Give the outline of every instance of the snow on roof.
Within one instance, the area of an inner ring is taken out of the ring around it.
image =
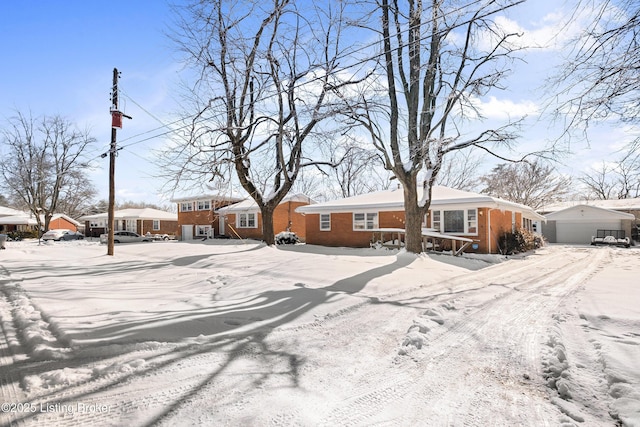
[[[37,225],[37,222],[35,218],[31,217],[27,214],[22,213],[19,215],[12,215],[0,216],[0,225]]]
[[[82,225],[81,223],[70,217],[64,214],[54,214],[51,219],[54,220],[60,218],[62,218],[75,225],[78,226]]]
[[[151,208],[131,208],[114,211],[114,218],[121,219],[136,219],[159,220],[170,220],[177,221],[177,213],[173,213]],[[105,213],[84,216],[80,218],[81,222],[86,220],[107,218],[109,213],[105,212]]]
[[[12,208],[1,206],[0,207],[0,216],[9,216],[22,215],[26,213]]]
[[[581,204],[583,205],[576,205],[552,212],[547,214],[546,217],[548,220],[563,219],[570,219],[575,220],[581,218],[593,219],[594,216],[602,219],[603,217],[610,218],[633,220],[636,217],[632,214],[604,208]],[[591,211],[589,215],[584,213],[586,211]]]
[[[581,205],[585,205],[614,210],[640,210],[640,198],[631,198],[629,199],[597,200],[578,200],[562,202],[549,205],[538,209],[538,211],[542,213],[555,212],[574,206]]]
[[[390,189],[336,200],[297,208],[299,213],[351,212],[359,209],[404,210],[404,197],[402,189]],[[432,189],[432,199],[431,206],[470,205],[481,207],[508,208],[523,212],[536,219],[545,219],[531,208],[527,206],[482,194],[435,185]],[[421,197],[422,190],[420,189],[417,197]]]
[[[247,198],[241,202],[226,206],[219,209],[218,208],[218,212],[225,213],[237,212],[252,211],[259,211],[259,207],[253,198]],[[302,202],[304,203],[315,204],[316,202],[306,195],[301,193],[296,194],[288,195],[279,203],[282,204],[288,202]]]

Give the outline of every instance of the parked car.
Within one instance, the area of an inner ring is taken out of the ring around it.
[[[62,241],[79,240],[84,239],[84,235],[81,233],[66,229],[53,229],[48,231],[42,235],[42,240]]]
[[[120,243],[143,242],[148,242],[152,241],[152,238],[140,235],[134,232],[128,231],[114,231],[114,243]],[[100,234],[100,243],[107,243],[108,239],[108,234]]]

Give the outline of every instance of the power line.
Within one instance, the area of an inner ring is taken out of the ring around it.
[[[190,115],[166,124],[121,90],[119,91],[123,94],[148,115],[161,124],[161,126],[124,139],[120,142],[125,142],[134,139],[134,142],[122,146],[120,149],[125,149],[144,142],[180,131],[210,119],[202,117],[199,121],[196,117],[201,113]],[[356,67],[362,66],[372,61],[382,57],[387,53],[383,51],[330,71],[328,75],[336,75]],[[498,12],[515,6],[525,1],[521,0],[508,6],[487,12],[481,16],[477,16],[472,19],[465,20],[455,25],[446,28],[437,32],[440,36],[451,30],[468,24],[474,20],[489,16]],[[379,44],[381,40],[376,41],[362,46],[357,49],[349,51],[345,51],[340,55],[336,56],[335,60],[338,61],[352,56],[356,53],[368,50]],[[476,0],[449,11],[441,16],[444,19],[466,9],[475,4],[482,2],[482,0]],[[281,93],[275,91],[264,93],[261,97],[253,100],[254,103],[263,102],[281,95]],[[304,86],[315,83],[325,76],[317,77],[298,83],[294,89],[299,89]],[[168,130],[136,141],[135,138],[155,132],[164,128],[171,128]],[[227,113],[226,109],[217,111],[210,108],[209,111],[216,115],[222,115]],[[194,121],[175,128],[170,127],[191,118]],[[420,38],[421,42],[431,40],[432,34],[430,33]],[[408,28],[398,34],[408,33],[413,28]]]

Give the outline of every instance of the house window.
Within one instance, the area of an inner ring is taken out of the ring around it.
[[[208,236],[210,235],[211,227],[212,226],[206,225],[197,225],[196,228],[196,235],[199,236]]]
[[[455,210],[451,211],[444,211],[444,233],[464,233],[465,222],[464,221],[464,210]]]
[[[197,210],[210,210],[211,206],[210,201],[208,200],[202,200],[197,202]]]
[[[256,214],[254,213],[242,213],[238,214],[238,221],[237,226],[240,228],[257,228]]]
[[[441,232],[441,212],[439,211],[432,211],[432,228],[439,232],[440,230]]]
[[[436,210],[431,212],[432,218],[432,228],[438,231],[446,233],[465,234],[472,234],[477,235],[478,231],[477,213],[477,209],[468,209],[466,210],[448,210],[440,211]]]
[[[331,229],[331,219],[330,214],[320,214],[320,230],[323,231],[330,231]]]
[[[160,230],[160,220],[153,220],[153,230],[156,231]]]
[[[186,203],[181,203],[180,207],[180,211],[183,212],[189,212],[193,211],[193,203],[191,202],[184,202]]]
[[[467,212],[467,233],[476,234],[477,232],[477,214],[475,209],[468,209]]]
[[[353,230],[369,230],[373,229],[378,228],[378,213],[353,213]]]

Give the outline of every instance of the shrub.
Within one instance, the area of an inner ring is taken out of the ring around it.
[[[514,232],[505,232],[499,237],[498,244],[501,254],[508,255],[524,252],[542,247],[544,244],[542,237],[537,234],[525,229],[518,229]]]

